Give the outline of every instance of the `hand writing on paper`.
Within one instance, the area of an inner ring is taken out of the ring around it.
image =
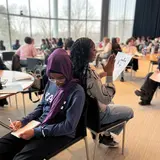
[[[23,140],[28,140],[32,138],[34,135],[34,129],[29,129],[31,130],[28,130],[20,134],[20,138],[25,139]]]
[[[21,121],[14,121],[12,126],[12,124],[11,123],[9,127],[14,131],[15,131],[22,127],[22,125]],[[14,124],[14,129],[13,127]]]
[[[107,76],[112,76],[114,68],[115,60],[115,55],[111,55],[108,60],[107,64],[105,65],[102,64],[103,69],[106,73],[107,71]]]

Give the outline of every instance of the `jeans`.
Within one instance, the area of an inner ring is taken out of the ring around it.
[[[134,117],[134,113],[132,109],[128,107],[127,107],[113,104],[109,104],[111,105],[107,106],[107,108],[105,112],[100,112],[100,120],[101,125],[112,123],[119,120],[125,120],[127,121]],[[111,132],[117,135],[122,131],[123,127],[123,125],[122,125],[120,126],[119,126],[110,130],[109,132]]]

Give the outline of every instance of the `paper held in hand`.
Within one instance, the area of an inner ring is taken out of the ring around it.
[[[20,134],[28,130],[32,129],[36,127],[40,124],[40,122],[33,120],[30,122],[25,126],[21,128],[16,131],[11,133],[13,135],[18,138],[20,138]]]
[[[123,72],[131,60],[133,56],[134,55],[124,53],[122,52],[118,52],[118,53],[115,59],[115,62],[113,74],[113,81],[115,81],[119,76],[122,72],[122,70]]]
[[[155,72],[150,76],[150,80],[151,79],[156,82],[159,82],[160,84],[160,72]]]

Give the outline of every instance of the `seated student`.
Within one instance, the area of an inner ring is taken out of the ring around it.
[[[3,62],[0,56],[0,70],[9,70]],[[0,102],[0,107],[4,107],[4,105],[8,105],[8,103],[6,99],[5,97],[5,99],[1,99]]]
[[[19,40],[16,40],[15,44],[12,46],[13,50],[16,50],[20,47]]]
[[[65,40],[65,49],[68,54],[69,56],[70,54],[70,50],[74,42],[73,40],[68,38],[68,39]]]
[[[57,47],[62,48],[63,48],[63,43],[62,38],[59,38],[57,43]]]
[[[127,45],[124,47],[123,47],[122,51],[125,53],[135,55],[137,52],[138,54],[137,48],[135,46],[135,39],[132,37],[128,39],[126,43]],[[127,65],[129,66],[133,66],[133,70],[136,71],[137,71],[139,67],[138,64],[138,59],[134,58],[132,58],[131,62]],[[126,70],[127,72],[127,67]]]
[[[37,55],[37,51],[33,44],[34,42],[34,40],[30,37],[25,37],[24,41],[25,41],[26,44],[22,45],[16,52],[17,56],[18,54],[20,58],[20,63],[22,67],[26,67],[27,65],[27,58],[34,57]]]
[[[154,73],[152,72],[147,75],[145,80],[143,84],[140,89],[141,90],[136,90],[135,93],[138,97],[139,95],[141,100],[139,103],[141,105],[150,105],[151,102],[154,94],[157,88],[160,84],[160,83],[156,82],[151,79],[150,80],[150,76]],[[160,70],[160,60],[159,58],[157,71],[159,74]]]
[[[122,50],[119,43],[120,41],[120,39],[113,37],[112,40],[112,49],[111,53],[116,55],[119,53],[117,52],[122,52]],[[122,72],[121,75],[120,81],[123,82],[124,82],[124,72]]]
[[[1,39],[0,42],[0,50],[6,50],[6,48],[3,43],[4,43]]]
[[[100,111],[100,119],[101,119],[100,123],[102,124],[106,124],[114,122],[118,120],[122,120],[123,119],[128,121],[129,120],[134,117],[133,116],[133,111],[131,108],[122,106],[114,105],[110,105],[111,101],[115,94],[115,88],[113,84],[112,78],[114,67],[115,56],[113,55],[109,58],[108,62],[104,68],[104,72],[103,72],[98,75],[95,70],[91,69],[89,65],[89,63],[94,61],[96,55],[95,50],[95,45],[93,41],[91,39],[87,38],[81,38],[76,40],[71,49],[71,59],[73,63],[73,70],[75,78],[76,78],[80,79],[82,86],[83,84],[84,89],[87,93],[87,94],[93,98],[96,98],[98,102]],[[106,132],[103,136],[100,136],[99,142],[111,147],[116,147],[118,143],[113,139],[110,133],[111,132],[112,132],[118,135],[121,131],[123,127],[124,126],[121,126],[114,129],[113,128],[110,132]],[[107,84],[102,84],[101,79],[102,77],[106,77],[107,75]]]
[[[65,145],[75,137],[76,128],[78,123],[84,106],[85,98],[85,94],[83,89],[78,83],[77,79],[73,79],[72,72],[72,64],[70,58],[67,54],[65,50],[61,49],[57,49],[51,55],[48,60],[47,70],[47,74],[49,78],[49,81],[46,87],[44,95],[40,105],[31,113],[27,116],[20,120],[12,122],[17,130],[28,123],[33,120],[36,120],[42,123],[38,127],[29,130],[21,134],[19,139],[17,138],[10,133],[1,138],[0,139],[0,159],[3,160],[12,159],[17,160],[28,159],[37,160],[44,159],[48,155],[54,152],[59,148]]]
[[[103,51],[98,54],[96,58],[96,66],[98,66],[98,64],[99,60],[104,59],[108,59],[111,53],[112,48],[112,44],[110,43],[110,39],[106,37],[104,37],[103,40]]]
[[[44,50],[48,49],[45,39],[40,40],[42,41],[42,43],[40,47],[40,49],[44,51]]]

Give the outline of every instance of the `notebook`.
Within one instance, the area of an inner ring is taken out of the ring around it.
[[[16,131],[11,133],[13,135],[18,138],[20,138],[20,134],[28,130],[32,129],[36,127],[40,124],[40,122],[33,120],[30,122],[25,126]]]

